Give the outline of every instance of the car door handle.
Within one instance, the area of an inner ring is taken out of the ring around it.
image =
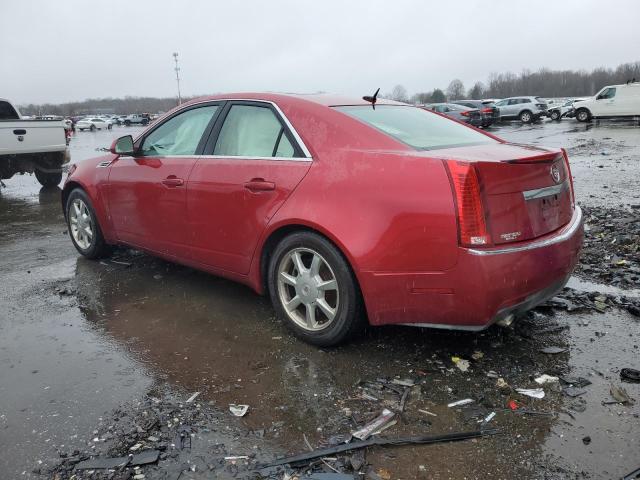
[[[244,188],[253,192],[270,191],[275,190],[275,183],[267,181],[261,178],[255,178],[248,182],[244,183]]]
[[[170,187],[178,187],[183,185],[184,184],[184,180],[175,176],[170,176],[161,181],[163,185]]]

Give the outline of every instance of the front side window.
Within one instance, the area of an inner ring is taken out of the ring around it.
[[[294,157],[295,149],[287,137],[284,127],[270,108],[251,105],[233,105],[226,116],[214,149],[214,155],[227,156],[258,157],[282,157],[289,158]]]
[[[191,109],[172,117],[150,133],[145,139],[141,148],[142,156],[161,156],[194,155],[206,128],[218,109],[218,105],[212,105]]]
[[[597,98],[598,100],[605,99],[610,99],[615,97],[616,92],[616,88],[610,87],[611,88],[607,88],[600,93]]]
[[[508,101],[506,100],[502,100],[495,103],[495,105],[499,107],[507,105]]]
[[[484,144],[498,143],[497,141],[473,129],[444,117],[433,114],[421,108],[398,105],[378,105],[374,111],[370,106],[362,105],[360,106],[345,106],[333,107],[338,110],[377,129],[399,141],[419,150],[428,150]]]

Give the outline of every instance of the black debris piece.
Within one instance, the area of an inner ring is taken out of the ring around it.
[[[87,470],[114,469],[119,467],[123,467],[128,465],[131,459],[128,455],[123,457],[115,457],[95,458],[83,461],[75,465],[75,470]]]
[[[339,453],[355,450],[371,446],[398,446],[414,444],[428,444],[441,443],[465,440],[475,438],[497,434],[499,432],[496,428],[483,430],[436,435],[390,438],[373,437],[366,440],[354,441],[350,443],[322,449],[283,458],[267,464],[260,466],[259,469],[267,468],[279,465],[291,464],[291,465],[308,463],[309,461]]]
[[[623,368],[620,372],[620,376],[622,381],[633,383],[640,383],[640,370],[636,370],[631,368]]]
[[[577,397],[583,395],[587,393],[586,390],[575,387],[566,387],[562,390],[564,394],[570,397]]]
[[[571,386],[579,388],[583,388],[587,386],[592,384],[592,382],[585,378],[581,377],[572,377],[566,376],[564,377],[559,377],[560,381],[565,384]]]

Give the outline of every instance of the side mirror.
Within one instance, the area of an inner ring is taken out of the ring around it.
[[[126,135],[115,140],[112,144],[110,148],[110,152],[114,154],[128,156],[134,156],[134,144],[133,139],[131,135]]]

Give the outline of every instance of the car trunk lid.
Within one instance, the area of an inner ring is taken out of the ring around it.
[[[548,234],[569,223],[573,213],[573,195],[569,168],[562,151],[512,144],[499,144],[465,147],[429,152],[450,162],[469,163],[473,165],[479,188],[488,237],[486,245],[496,245],[529,240]]]

